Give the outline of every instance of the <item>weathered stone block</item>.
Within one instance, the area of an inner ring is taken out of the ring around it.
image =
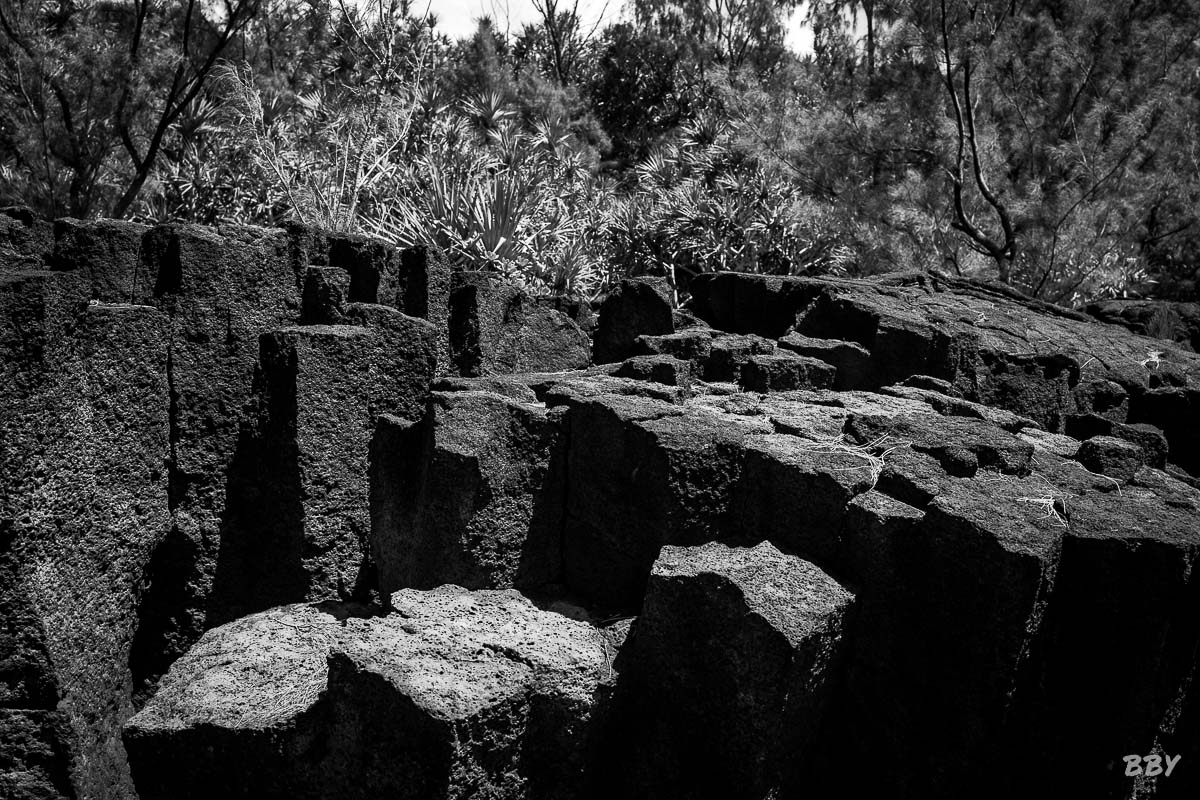
[[[1200,475],[1200,426],[1195,425],[1200,412],[1200,390],[1194,386],[1163,388],[1144,392],[1131,399],[1128,423],[1148,423],[1162,430],[1170,444],[1171,461],[1195,476]]]
[[[1169,446],[1166,438],[1162,431],[1156,427],[1145,423],[1125,424],[1113,421],[1096,413],[1073,415],[1067,419],[1066,434],[1078,440],[1085,440],[1098,436],[1112,436],[1133,443],[1141,449],[1143,460],[1147,465],[1159,469],[1165,469],[1169,452]]]
[[[377,584],[370,552],[370,525],[368,456],[376,418],[385,413],[413,417],[422,413],[435,366],[436,335],[429,324],[382,306],[364,306],[387,323],[371,327],[315,325],[285,328],[261,337],[265,416],[259,434],[262,451],[259,485],[262,506],[254,534],[241,543],[245,553],[244,610],[253,611],[283,602],[356,596],[367,600]]]
[[[625,360],[615,372],[614,376],[658,383],[689,388],[692,381],[692,363],[669,356],[635,356]]]
[[[232,614],[229,597],[213,590],[222,549],[228,554],[231,540],[249,531],[262,499],[251,490],[257,478],[249,432],[257,416],[254,381],[258,367],[259,335],[295,322],[300,309],[300,279],[293,268],[287,232],[239,225],[226,229],[224,235],[207,226],[165,225],[150,230],[142,240],[142,263],[154,280],[154,303],[170,317],[170,363],[172,432],[171,499],[175,529],[157,560],[159,586],[179,587],[152,602],[161,631],[148,621],[142,633],[147,652],[159,652],[166,663],[181,653],[207,626]]]
[[[1026,475],[1032,471],[1033,446],[987,422],[967,417],[918,414],[864,413],[852,414],[847,423],[845,432],[860,444],[878,443],[883,448],[895,445],[934,457],[949,476],[972,477],[981,469],[1007,474]]]
[[[662,335],[639,335],[633,345],[633,355],[669,355],[683,360],[696,362],[702,365],[709,357],[712,346],[713,332],[706,329],[697,329]]]
[[[43,269],[53,247],[53,232],[51,223],[42,219],[29,208],[18,206],[0,207],[0,272]]]
[[[1200,493],[1143,471],[1148,480],[1125,486],[1119,495],[1106,480],[1087,476],[1074,464],[1064,464],[1055,478],[1073,489],[1051,596],[1037,637],[1028,644],[1031,677],[1013,695],[1008,726],[1008,758],[1027,764],[1020,775],[998,767],[997,798],[1044,792],[1056,795],[1080,791],[1091,797],[1122,796],[1132,783],[1124,774],[1125,763],[1106,755],[1113,750],[1136,749],[1134,741],[1156,740],[1155,752],[1184,756],[1169,780],[1158,780],[1159,796],[1165,796],[1177,777],[1184,788],[1190,779],[1183,766],[1195,745],[1182,724],[1189,691],[1195,691],[1194,658],[1200,639],[1200,621],[1193,612],[1200,597],[1200,526]],[[1113,693],[1112,686],[1128,687]]]
[[[793,795],[805,771],[819,767],[808,760],[835,689],[853,595],[812,564],[781,553],[768,542],[746,550],[712,543],[694,548],[665,547],[653,567],[643,610],[622,653],[623,668],[616,709],[621,769],[614,782],[622,789],[611,796],[757,798]]]
[[[796,322],[798,313],[808,305],[821,289],[820,284],[802,279],[724,272],[696,275],[688,285],[692,296],[692,309],[701,319],[721,330],[739,334],[756,334],[772,339],[781,338]]]
[[[438,375],[452,372],[449,333],[449,299],[451,287],[451,266],[443,254],[431,248],[420,246],[401,250],[400,295],[400,307],[407,315],[427,320],[433,324],[438,333]]]
[[[670,334],[674,331],[670,285],[662,278],[625,279],[612,290],[600,308],[598,322],[594,337],[594,361],[598,364],[619,362],[635,354],[634,345],[638,336]]]
[[[297,274],[304,276],[308,267],[321,267],[344,273],[346,281],[344,302],[386,305],[416,317],[427,318],[430,307],[428,290],[431,284],[424,248],[405,251],[374,237],[326,230],[294,223],[286,226],[289,260]],[[441,298],[442,316],[434,321],[436,325],[444,322],[445,290]]]
[[[1090,303],[1086,307],[1087,313],[1107,323],[1121,325],[1139,334],[1184,343],[1194,351],[1200,352],[1200,304],[1193,302],[1174,302],[1159,300],[1111,299]]]
[[[587,336],[565,314],[540,305],[517,288],[486,272],[458,272],[453,275],[449,316],[450,348],[454,368],[461,377],[521,372],[558,371],[583,368],[590,363],[590,346]]]
[[[823,564],[837,563],[840,533],[847,504],[857,495],[867,491],[874,485],[877,475],[871,458],[846,447],[841,449],[806,438],[781,434],[750,437],[746,442],[745,460],[741,476],[733,490],[731,528],[740,541],[766,539],[794,553]]]
[[[755,335],[718,335],[712,339],[708,357],[703,366],[703,376],[705,381],[714,382],[737,382],[740,378],[742,365],[754,355],[770,355],[776,352],[776,343]]]
[[[1134,443],[1111,436],[1094,436],[1081,444],[1075,458],[1086,468],[1092,472],[1106,476],[1121,482],[1128,482],[1145,463],[1142,449]]]
[[[1120,385],[1112,381],[1103,379],[1081,381],[1072,392],[1077,411],[1082,414],[1093,413],[1115,422],[1125,422],[1128,416],[1129,402],[1128,392]]]
[[[344,307],[349,301],[351,277],[349,273],[342,269],[334,267],[309,266],[305,269],[302,302],[301,324],[341,324],[344,319]]]
[[[836,370],[836,376],[831,387],[838,390],[848,390],[866,388],[871,385],[870,374],[871,352],[858,343],[832,339],[821,339],[810,337],[797,333],[791,333],[778,340],[780,347],[798,354],[819,359],[833,366]]]
[[[392,418],[381,419],[372,450],[371,496],[372,546],[384,595],[402,588],[426,589],[449,583],[472,589],[541,585],[560,580],[560,532],[564,446],[563,432],[546,409],[485,391],[435,392],[426,418],[418,424]]]
[[[918,401],[926,404],[942,416],[953,417],[965,417],[983,421],[1010,433],[1038,427],[1038,423],[1032,419],[1004,409],[985,405],[960,398],[956,388],[951,387],[947,390],[938,379],[929,379],[925,376],[918,376],[927,380],[906,380],[904,385],[884,387],[876,391],[882,394]]]
[[[448,585],[429,592],[401,591],[392,596],[393,614],[361,617],[333,604],[282,607],[212,630],[169,672],[156,696],[126,727],[125,740],[141,800],[208,798],[339,798],[524,797],[533,800],[567,800],[587,794],[582,781],[597,688],[611,661],[603,634],[588,624],[538,609],[515,592],[474,592]]]
[[[538,305],[558,311],[569,317],[581,330],[590,335],[595,329],[597,322],[597,318],[590,301],[579,295],[554,295],[546,297],[536,297],[535,301]]]
[[[921,792],[929,796],[952,796],[977,783],[981,774],[1001,774],[1006,768],[991,758],[1005,735],[1005,710],[1011,703],[1013,687],[1023,680],[1030,640],[1037,636],[1050,595],[1064,529],[1057,518],[1038,507],[1015,501],[1015,497],[1037,498],[1048,494],[1043,482],[1014,476],[1000,492],[997,485],[956,480],[945,483],[912,536],[905,537],[893,563],[899,574],[890,598],[892,624],[870,626],[872,652],[889,652],[886,679],[897,683],[871,690],[871,696],[888,698],[887,704],[873,711],[876,724],[890,733],[889,761],[902,766],[899,774],[878,773],[879,786],[897,786],[900,793]]]
[[[6,455],[0,504],[0,602],[6,614],[1,692],[17,709],[61,713],[61,725],[47,717],[39,745],[69,759],[69,781],[80,796],[131,797],[128,770],[115,732],[132,709],[131,654],[146,566],[169,528],[167,466],[169,457],[166,319],[152,308],[80,303],[72,277],[48,272],[33,276],[12,276],[0,298],[7,330],[0,334],[0,357],[8,374],[0,389],[0,404],[6,408],[0,444]],[[60,784],[67,778],[56,773],[50,783]]]
[[[1050,433],[1037,428],[1027,428],[1017,434],[1018,438],[1032,445],[1036,451],[1048,452],[1063,458],[1072,459],[1077,455],[1080,444],[1078,440],[1067,435]]]
[[[399,307],[400,270],[400,253],[392,246],[379,240],[363,236],[349,234],[329,235],[329,251],[328,262],[330,267],[343,269],[350,277],[347,298],[352,302],[378,304]]]
[[[758,392],[788,391],[802,389],[823,389],[832,386],[836,373],[836,368],[820,359],[797,355],[785,350],[769,355],[752,355],[740,367],[739,384],[744,390]]]
[[[89,298],[110,303],[137,303],[148,304],[152,302],[155,277],[141,261],[141,241],[150,228],[145,225],[119,220],[99,220],[87,222],[65,218],[54,221],[54,246],[48,262],[53,269],[77,273],[89,292]]]
[[[563,550],[566,585],[601,606],[627,610],[638,609],[651,566],[663,544],[696,544],[720,538],[729,523],[730,492],[741,471],[742,441],[752,433],[770,433],[770,423],[763,417],[733,417],[699,409],[687,410],[650,398],[601,395],[594,398],[574,397],[567,399],[569,448]]]

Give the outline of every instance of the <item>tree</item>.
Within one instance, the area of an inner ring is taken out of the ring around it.
[[[822,23],[815,61],[826,96],[813,106],[829,122],[810,137],[813,154],[836,141],[839,173],[820,185],[825,197],[862,219],[871,214],[925,246],[935,242],[946,265],[961,272],[986,274],[1048,299],[1066,302],[1095,291],[1125,291],[1149,269],[1179,269],[1181,254],[1198,249],[1178,243],[1199,233],[1186,212],[1200,188],[1200,170],[1183,143],[1193,140],[1200,83],[1200,4],[1137,0],[1100,5],[1078,0],[876,0],[868,10],[862,0],[822,0],[810,7],[810,18]],[[807,175],[822,175],[818,165],[835,159],[830,152],[807,158]],[[854,24],[855,13],[873,19],[864,42]]]
[[[706,93],[703,78],[696,66],[696,56],[689,42],[662,36],[653,31],[627,23],[620,23],[607,29],[601,39],[597,63],[588,90],[594,112],[611,138],[615,157],[633,161],[645,155],[658,138],[679,126],[706,104]]]
[[[67,213],[81,218],[102,211],[120,218],[129,212],[156,166],[171,130],[197,101],[216,64],[259,9],[262,0],[227,0],[210,4],[189,0],[185,3],[146,0],[81,2],[45,1],[0,4],[0,91],[6,111],[0,131],[0,192],[9,201],[24,202],[51,216]]]
[[[947,0],[939,0],[938,28],[935,32],[940,39],[941,51],[937,59],[952,111],[955,128],[955,152],[951,166],[946,170],[952,186],[954,217],[953,227],[967,236],[971,244],[977,251],[990,257],[997,265],[998,279],[1005,284],[1011,281],[1012,264],[1016,257],[1017,235],[1011,212],[1007,204],[992,188],[981,156],[980,137],[976,122],[977,99],[972,95],[973,55],[968,45],[957,64],[950,40],[950,28],[991,29],[993,37],[1004,22],[1007,11],[1002,9],[995,18],[987,16],[982,3],[965,10],[960,8],[960,15],[952,21],[947,12]],[[990,232],[969,211],[963,195],[970,189],[975,190],[995,218],[999,230]]]
[[[1163,207],[1163,194],[1188,194],[1180,184],[1198,185],[1200,174],[1171,157],[1196,112],[1199,20],[1197,4],[1133,1],[1100,7],[1084,2],[971,2],[940,0],[933,28],[941,46],[938,61],[955,128],[949,173],[955,212],[955,228],[996,264],[998,279],[1060,302],[1101,281],[1121,280],[1120,272],[1139,269],[1139,241],[1146,237],[1149,210]],[[1178,233],[1160,230],[1150,235],[1170,238]]]
[[[660,36],[687,40],[700,46],[702,54],[701,65],[711,60],[732,70],[747,65],[763,73],[772,69],[784,54],[784,15],[796,9],[801,0],[634,0],[635,19],[641,27],[655,30]]]
[[[589,41],[595,34],[599,22],[595,23],[590,30],[584,30],[578,9],[579,1],[575,0],[568,5],[557,0],[534,0],[533,5],[540,18],[539,24],[528,26],[524,36],[530,41],[526,48],[540,51],[541,69],[563,87],[580,79],[580,63],[584,56]]]

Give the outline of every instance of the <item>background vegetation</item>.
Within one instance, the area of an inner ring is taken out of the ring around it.
[[[436,21],[402,0],[350,3],[333,0],[0,0],[0,204],[27,204],[47,215],[277,224],[291,218],[396,241],[437,243],[462,264],[502,271],[537,293],[570,291],[594,297],[623,274],[663,274],[685,291],[689,276],[708,270],[854,274],[929,268],[1000,280],[1057,303],[1130,293],[1196,300],[1200,261],[1200,0],[746,0],[628,0],[624,21],[598,31],[585,27],[572,0],[538,0],[539,21],[507,37],[483,19],[470,39],[450,41]],[[784,48],[784,19],[798,8],[814,29],[814,51],[800,56]]]

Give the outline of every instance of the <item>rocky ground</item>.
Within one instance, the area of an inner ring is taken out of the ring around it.
[[[10,209],[0,215],[0,447],[0,795],[18,798],[409,798],[1194,797],[1200,790],[1200,578],[1193,568],[1200,552],[1200,359],[1181,335],[1138,312],[1096,308],[1094,317],[1030,301],[1002,287],[920,273],[863,281],[714,274],[693,279],[689,307],[675,309],[661,280],[624,281],[594,314],[585,302],[531,298],[483,273],[453,273],[434,253],[310,231],[42,221]],[[1170,773],[1127,775],[1129,754],[1176,757]]]

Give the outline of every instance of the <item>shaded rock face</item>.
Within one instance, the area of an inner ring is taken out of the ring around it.
[[[113,732],[152,688],[156,678],[211,624],[283,601],[339,595],[338,579],[316,553],[303,553],[314,587],[306,596],[260,597],[247,562],[260,533],[290,526],[278,536],[338,552],[351,540],[357,553],[369,534],[367,455],[375,415],[390,411],[420,416],[432,371],[432,326],[363,300],[438,310],[423,290],[438,280],[404,271],[404,256],[367,240],[313,248],[302,241],[312,232],[176,225],[153,228],[115,221],[38,220],[6,213],[0,271],[3,275],[4,421],[3,579],[0,591],[7,613],[3,651],[5,707],[18,716],[5,728],[21,758],[5,765],[3,779],[27,796],[133,797],[124,755]],[[341,295],[325,304],[365,333],[339,356],[310,348],[294,370],[260,358],[260,337],[298,321],[308,251],[320,268],[344,273]],[[293,481],[280,504],[263,505],[280,486],[280,460],[309,446],[302,480]],[[267,385],[284,386],[305,406],[298,420],[278,412],[289,404],[271,401]],[[276,552],[262,549],[258,561],[272,577]],[[359,563],[343,577],[352,594]]]
[[[40,218],[30,208],[18,206],[0,207],[0,272],[10,272],[45,268],[53,247],[53,223]]]
[[[486,797],[1194,797],[1200,790],[1200,682],[1196,682],[1200,546],[1195,353],[992,287],[925,275],[861,281],[714,275],[694,279],[692,319],[653,280],[627,283],[604,304],[595,332],[599,365],[590,367],[573,306],[531,299],[480,274],[454,274],[435,253],[313,231],[40,221],[17,210],[0,211],[0,488],[0,795],[19,797],[349,796]],[[1184,755],[1171,776],[1134,785],[1123,755]]]
[[[1195,303],[1146,300],[1129,300],[1115,299],[1088,304],[1086,308],[1087,313],[1102,321],[1123,326],[1137,333],[1178,343],[1200,353],[1200,304]]]
[[[638,336],[670,334],[674,332],[670,285],[663,278],[636,278],[622,281],[610,294],[600,309],[594,337],[594,361],[598,364],[618,362],[638,353],[633,350]]]
[[[4,465],[0,473],[0,747],[0,792],[9,797],[120,796],[132,793],[118,729],[132,711],[129,655],[148,563],[170,528],[167,473],[169,456],[167,319],[152,307],[80,303],[72,282],[57,273],[27,272],[0,276],[0,364],[1,449]]]
[[[559,371],[586,367],[590,362],[590,341],[576,323],[564,313],[535,301],[515,287],[505,284],[489,272],[458,272],[453,275],[449,300],[448,323],[451,360],[456,374],[469,377],[531,371]]]
[[[816,767],[811,761],[813,741],[821,731],[824,713],[834,694],[845,630],[854,596],[810,563],[785,555],[766,542],[752,548],[731,548],[716,543],[690,548],[664,546],[654,565],[640,616],[621,653],[621,680],[610,721],[611,759],[623,767],[607,774],[609,796],[756,798],[803,791],[804,771]]]
[[[537,402],[520,402],[489,391],[435,392],[427,416],[418,423],[390,417],[380,422],[372,452],[372,541],[380,588],[385,593],[405,587],[428,589],[448,582],[473,589],[538,586],[558,580],[560,558],[557,519],[561,515],[562,489],[550,470],[561,471],[563,432],[555,417]]]
[[[229,617],[301,598],[315,600],[351,595],[369,601],[376,581],[370,543],[368,452],[377,417],[383,414],[419,415],[436,365],[436,338],[432,326],[387,307],[372,306],[373,314],[355,320],[362,308],[351,306],[349,319],[368,324],[294,326],[263,335],[261,341],[262,409],[253,447],[258,451],[257,508],[244,508],[245,522],[257,535],[230,542],[221,556],[227,565],[219,591],[231,604]]]
[[[562,799],[580,796],[597,691],[612,662],[603,635],[590,625],[540,610],[516,592],[469,592],[453,585],[426,592],[404,590],[391,597],[392,613],[382,616],[355,616],[353,608],[334,604],[285,606],[210,631],[170,670],[154,699],[126,725],[125,740],[140,798],[413,798],[505,797]]]

